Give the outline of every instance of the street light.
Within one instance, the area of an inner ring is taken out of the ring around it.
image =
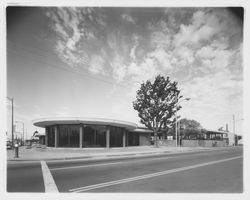
[[[12,147],[13,149],[14,141],[14,135],[13,126],[14,126],[13,122],[14,118],[14,109],[13,102],[13,98],[7,97],[7,99],[11,101],[12,113],[11,127],[12,141]]]
[[[236,122],[244,120],[243,118],[235,120],[235,116],[233,113],[233,132],[234,144],[235,146],[235,135],[236,133],[235,128],[235,124]]]
[[[176,134],[175,132],[176,136],[176,147],[178,147],[178,138],[177,140],[178,136],[177,123],[177,111],[176,109],[175,118],[175,130]],[[177,102],[177,96],[176,94],[176,99],[177,105],[176,103],[176,108],[177,110],[177,106],[182,102],[185,101],[189,101],[190,99],[191,98],[186,98],[182,100],[179,102]]]
[[[20,121],[14,121],[17,123],[22,123],[23,127],[22,141],[21,143],[24,144],[24,122]]]

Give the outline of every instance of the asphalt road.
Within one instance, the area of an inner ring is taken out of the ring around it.
[[[243,161],[242,148],[229,148],[220,150],[176,154],[168,155],[155,155],[133,158],[113,158],[102,160],[70,160],[41,162],[8,162],[7,171],[7,192],[43,192],[47,191],[70,192],[86,192],[90,193],[107,192],[131,192],[129,193],[137,192],[186,193],[241,193],[243,190]]]

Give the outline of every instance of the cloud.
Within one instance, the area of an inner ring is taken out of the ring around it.
[[[213,47],[209,46],[205,46],[201,48],[196,52],[196,56],[203,59],[211,59],[215,57],[216,56],[216,52],[214,51]]]
[[[174,57],[175,56],[183,61],[187,64],[189,64],[193,62],[194,60],[194,53],[192,49],[187,47],[188,46],[182,46],[180,47],[175,49],[174,53]]]
[[[95,35],[96,34],[95,29],[96,24],[101,27],[106,25],[103,21],[103,16],[94,9],[90,8],[82,8],[66,7],[64,8],[46,8],[46,16],[50,18],[50,26],[56,35],[55,40],[56,38],[55,52],[62,61],[67,64],[70,68],[74,68],[78,70],[87,69],[92,73],[97,73],[98,69],[102,69],[100,66],[100,58],[98,58],[95,64],[98,63],[98,66],[93,67],[93,63],[92,52],[88,51],[94,46],[90,44],[95,41],[98,45],[98,40]],[[102,71],[99,72],[102,73]]]
[[[83,8],[69,9],[60,8],[51,11],[47,14],[52,21],[52,28],[57,35],[55,50],[61,59],[70,66],[83,68],[96,75],[108,74],[117,83],[128,83],[130,91],[126,92],[127,97],[134,97],[142,81],[151,80],[157,75],[170,75],[171,80],[178,81],[184,96],[192,98],[188,104],[191,108],[184,111],[191,115],[202,119],[209,112],[217,113],[235,109],[241,110],[242,90],[242,28],[228,11],[224,8],[170,8],[149,14],[138,10],[131,16],[124,11],[120,13],[112,12],[112,9]],[[106,96],[110,97],[116,90],[115,86],[113,91]],[[233,106],[232,102],[238,105]]]
[[[170,46],[172,41],[171,34],[160,32],[162,31],[156,31],[158,32],[154,32],[151,37],[151,42],[153,46],[160,47],[164,47],[169,48]]]
[[[97,74],[102,72],[103,74],[104,72],[104,64],[105,62],[103,58],[99,55],[92,55],[91,58],[90,62],[90,66],[89,71],[94,74]]]
[[[160,67],[164,70],[171,70],[173,66],[172,65],[171,60],[172,56],[170,52],[167,51],[162,48],[157,48],[157,49],[149,53],[148,56],[149,57],[156,60],[159,66]]]
[[[136,34],[133,38],[134,45],[133,46],[130,51],[130,56],[132,59],[133,60],[137,59],[136,58],[136,48],[137,48],[139,43],[138,38],[138,37]]]
[[[127,71],[126,67],[123,63],[124,58],[122,57],[117,53],[113,56],[115,57],[113,59],[110,63],[111,68],[112,66],[113,76],[116,81],[121,82],[126,75],[127,75],[127,74],[126,70]]]
[[[121,17],[123,20],[129,22],[133,24],[137,24],[136,23],[135,19],[131,16],[127,14],[122,14]]]
[[[223,39],[223,34],[228,33],[233,28],[229,26],[227,17],[228,13],[224,10],[226,9],[209,9],[202,11],[198,11],[194,13],[191,22],[191,24],[186,25],[181,23],[179,32],[175,35],[174,42],[176,46],[186,45],[190,45],[194,47],[200,47],[202,44],[207,43],[214,39],[216,36],[218,40]],[[219,13],[221,12],[222,14]]]

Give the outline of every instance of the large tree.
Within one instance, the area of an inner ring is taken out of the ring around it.
[[[144,83],[142,83],[140,88],[137,92],[136,99],[133,103],[134,109],[138,111],[138,115],[140,118],[140,122],[148,128],[154,132],[154,136],[155,146],[158,146],[157,137],[158,133],[163,129],[171,128],[170,127],[176,121],[175,115],[176,111],[177,111],[182,107],[178,105],[179,99],[183,96],[179,96],[180,92],[177,87],[178,82],[171,82],[169,77],[165,77],[158,75],[152,83],[148,80]]]

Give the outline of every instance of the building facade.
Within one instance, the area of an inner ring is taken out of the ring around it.
[[[134,123],[124,121],[107,119],[89,118],[45,118],[33,121],[33,125],[40,127],[45,128],[46,131],[45,136],[45,145],[49,147],[62,148],[95,148],[102,147],[100,148],[120,147],[133,146],[146,145],[150,145],[150,137],[152,132],[148,130],[138,128],[136,124]]]
[[[58,148],[111,148],[116,147],[139,146],[153,145],[152,137],[154,132],[146,128],[137,127],[137,124],[125,121],[109,119],[91,118],[66,118],[45,118],[33,121],[34,126],[45,128],[45,135],[44,142],[47,147]],[[234,141],[230,135],[232,133],[222,131],[206,130],[206,137],[202,140],[195,139],[183,140],[182,139],[181,146],[204,146],[208,147],[219,146],[228,146],[234,145]],[[175,146],[176,142],[172,139],[170,140],[158,138],[161,140],[161,145],[168,146]]]

